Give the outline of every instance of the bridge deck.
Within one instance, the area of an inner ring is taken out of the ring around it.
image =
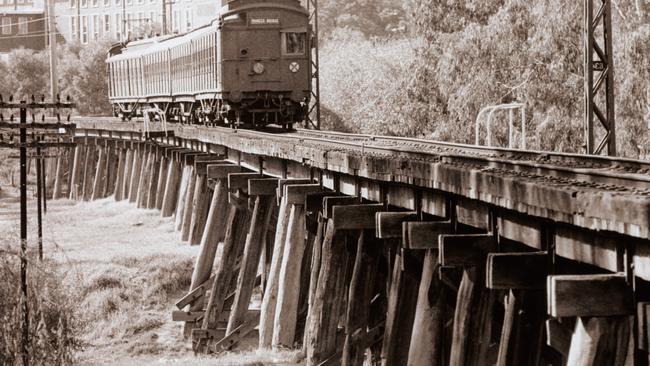
[[[167,128],[178,138],[218,145],[244,153],[292,161],[308,167],[381,182],[403,183],[448,192],[526,214],[593,230],[604,230],[644,239],[650,239],[650,175],[645,162],[571,155],[567,159],[544,162],[549,153],[513,152],[504,157],[491,153],[480,154],[461,145],[448,144],[426,149],[396,140],[391,144],[364,139],[340,138],[335,134],[316,137],[310,134],[294,133],[283,134],[196,126],[191,127],[168,124]],[[104,121],[96,122],[85,120],[75,121],[79,129],[112,131],[116,135],[118,131],[137,132],[142,131],[143,123],[133,122],[108,123]],[[152,124],[151,131],[162,130],[161,124]]]

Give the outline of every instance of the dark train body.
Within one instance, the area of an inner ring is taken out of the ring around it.
[[[311,44],[308,13],[297,0],[236,0],[225,3],[218,17],[210,24],[183,35],[165,36],[115,45],[108,53],[109,92],[115,115],[128,119],[146,114],[171,121],[190,123],[203,123],[261,125],[274,124],[286,126],[303,121],[307,113],[311,92]]]

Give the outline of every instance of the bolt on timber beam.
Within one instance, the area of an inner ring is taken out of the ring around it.
[[[584,0],[585,38],[584,64],[585,122],[585,141],[587,154],[600,155],[607,147],[607,155],[616,156],[616,142],[614,84],[614,71],[612,37],[611,0]],[[594,124],[594,114],[604,129],[604,135],[596,145],[596,138],[600,136]],[[600,4],[594,17],[595,3]],[[601,36],[602,40],[599,45],[596,36]],[[604,98],[598,96],[603,89]],[[604,99],[604,112],[601,104]]]

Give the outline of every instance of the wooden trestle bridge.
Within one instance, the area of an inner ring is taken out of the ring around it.
[[[243,339],[258,338],[260,347],[301,348],[309,365],[360,365],[364,360],[383,365],[648,365],[650,305],[650,163],[613,158],[475,147],[401,138],[387,138],[301,130],[287,134],[197,126],[151,124],[149,136],[142,136],[142,123],[84,118],[76,121],[76,146],[58,158],[53,196],[89,200],[114,195],[116,200],[127,199],[141,207],[159,209],[164,217],[174,216],[176,228],[190,245],[201,245],[188,294],[179,300],[171,318],[185,322],[185,334],[197,352],[215,352],[235,348]],[[261,307],[249,308],[252,296],[261,294]],[[215,260],[218,246],[223,246],[221,256]]]

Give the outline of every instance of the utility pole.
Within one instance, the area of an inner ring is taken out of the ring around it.
[[[76,11],[77,15],[76,19],[77,37],[78,44],[79,43],[81,43],[81,22],[80,18],[81,14],[80,9],[80,0],[77,0],[76,3]]]
[[[614,85],[614,71],[612,37],[611,0],[584,0],[585,20],[584,46],[585,44],[584,63],[585,121],[584,126],[586,153],[599,155],[607,148],[606,153],[611,156],[616,156],[616,135]],[[597,130],[604,130],[604,135],[596,146]],[[601,128],[597,129],[593,121],[597,119]],[[602,36],[600,43],[596,36]],[[598,10],[594,18],[594,9]]]
[[[56,99],[58,92],[58,84],[57,61],[56,27],[55,20],[55,10],[54,4],[55,0],[46,0],[47,7],[48,11],[48,23],[49,45],[50,73],[51,91],[51,95],[52,99]]]
[[[174,4],[173,0],[163,0],[164,3],[165,1],[168,5],[169,3],[169,11],[168,13],[169,19],[167,23],[169,28],[167,32],[167,34],[172,33],[174,28],[173,27],[173,20],[174,22],[173,15],[173,4]]]
[[[29,309],[27,243],[28,234],[27,205],[27,149],[37,147],[37,173],[39,197],[44,197],[43,183],[44,183],[43,165],[38,163],[38,160],[42,161],[41,150],[52,147],[71,146],[75,145],[73,138],[76,125],[69,123],[69,114],[67,123],[61,123],[59,110],[64,109],[71,110],[75,105],[71,103],[62,103],[57,99],[55,103],[36,102],[33,96],[31,102],[22,101],[18,103],[13,102],[13,98],[9,97],[9,102],[5,102],[0,94],[0,110],[20,111],[19,116],[19,122],[15,123],[12,113],[8,123],[0,112],[0,128],[14,130],[19,129],[19,141],[17,145],[12,136],[11,141],[6,141],[2,133],[0,136],[0,145],[19,149],[20,167],[20,310],[21,332],[20,357],[23,365],[30,365],[30,358]],[[58,123],[38,123],[34,121],[28,124],[27,119],[28,109],[33,112],[36,110],[55,109]],[[42,239],[40,201],[39,203],[39,244]],[[57,136],[47,132],[47,130],[59,131]],[[42,259],[42,247],[39,245],[39,253]]]
[[[21,285],[22,311],[22,329],[21,352],[22,361],[23,365],[29,365],[29,314],[27,284],[27,148],[26,150],[27,136],[26,126],[27,120],[27,109],[24,107],[20,107],[20,145],[19,149],[20,153],[20,215],[20,226],[21,246],[20,244],[21,253],[20,257],[21,261],[20,269]],[[26,104],[22,100],[21,105]]]
[[[161,0],[162,4],[162,16],[161,14],[162,20],[162,29],[161,31],[162,35],[168,34],[167,33],[166,22],[167,18],[166,9],[166,0]]]
[[[121,0],[122,6],[122,39],[125,40],[127,39],[127,33],[126,35],[127,29],[126,9],[126,0]]]
[[[42,246],[43,242],[42,229],[42,211],[44,195],[43,188],[44,187],[43,182],[44,179],[43,174],[43,165],[42,150],[39,146],[36,150],[37,172],[37,220],[38,248],[39,258],[42,262],[43,258],[43,250]]]

